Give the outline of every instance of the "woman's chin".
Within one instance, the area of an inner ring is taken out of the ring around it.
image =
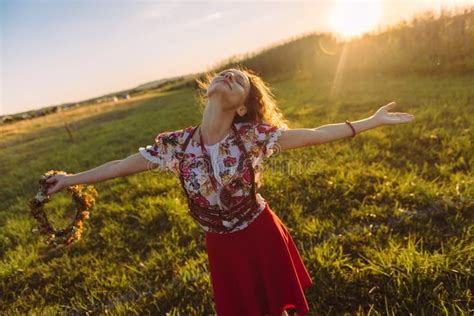
[[[208,97],[212,95],[212,96],[223,99],[226,99],[228,94],[228,91],[225,90],[225,86],[224,88],[220,87],[216,87],[207,91],[207,95]]]

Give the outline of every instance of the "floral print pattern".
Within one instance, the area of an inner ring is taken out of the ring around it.
[[[240,159],[244,159],[232,130],[229,134],[218,143],[218,174],[222,182],[217,193],[213,187],[209,177],[213,176],[209,167],[209,161],[203,155],[198,141],[190,139],[184,154],[180,172],[178,155],[187,137],[195,126],[189,126],[180,130],[162,132],[156,136],[154,144],[139,148],[139,152],[148,160],[158,165],[161,171],[170,171],[177,176],[181,172],[186,190],[191,198],[200,205],[212,209],[228,209],[219,197],[219,192],[225,188],[229,195],[230,205],[235,205],[251,193],[250,188],[251,175],[249,169],[244,167],[244,173],[236,172]],[[264,162],[268,160],[274,152],[276,142],[284,129],[264,123],[254,123],[240,122],[235,125],[254,169],[256,180],[260,175]],[[257,198],[262,210],[265,206],[266,200],[257,192]]]

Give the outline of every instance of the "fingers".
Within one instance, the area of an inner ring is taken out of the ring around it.
[[[53,193],[54,193],[54,187],[52,188],[48,188],[47,190],[47,194],[50,195]]]
[[[394,102],[391,102],[384,106],[384,109],[388,111],[389,110],[395,107],[396,106],[396,102],[392,101]]]
[[[46,178],[46,183],[48,183],[49,184],[47,189],[46,192],[49,195],[55,192],[55,188],[57,185],[57,181],[53,175],[47,179]],[[56,182],[56,184],[53,183]]]
[[[49,177],[46,181],[47,183],[51,183],[55,181],[56,181],[55,176],[54,174],[53,176]]]
[[[51,194],[56,192],[57,191],[59,186],[59,182],[57,180],[55,183],[51,183],[54,181],[50,181],[50,183],[46,191],[48,193],[46,194]]]
[[[386,121],[390,124],[406,123],[411,122],[414,118],[414,116],[409,114],[403,113],[399,113],[401,114],[397,114],[389,115],[388,117],[388,121]]]
[[[63,186],[58,183],[53,186],[47,189],[47,191],[46,191],[48,195],[50,195],[55,193],[61,190]]]
[[[392,112],[389,114],[395,115],[401,117],[415,117],[412,114],[400,112]]]
[[[413,120],[414,119],[414,115],[408,113],[402,112],[392,112],[388,113],[385,113],[389,115],[391,119],[395,119],[396,121],[405,122],[409,122]],[[382,107],[386,111],[388,111],[392,109],[396,106],[396,102],[394,101],[393,101]]]
[[[404,112],[391,112],[391,114],[404,115],[412,115],[412,114]]]
[[[402,119],[405,119],[410,120],[414,119],[414,116],[412,114],[400,112],[395,112],[390,114],[393,114]]]

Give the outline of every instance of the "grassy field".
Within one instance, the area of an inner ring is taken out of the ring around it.
[[[415,119],[411,124],[382,127],[362,133],[353,139],[286,151],[272,157],[268,163],[261,192],[288,228],[314,281],[314,285],[306,290],[311,315],[364,314],[466,315],[473,312],[472,285],[474,251],[473,228],[472,125],[474,118],[473,76],[367,76],[359,80],[343,79],[336,94],[330,97],[332,78],[297,79],[273,82],[269,79],[281,108],[293,127],[316,127],[321,125],[365,118],[389,101],[397,101],[396,111],[414,113]],[[37,235],[30,232],[36,223],[29,213],[27,201],[35,195],[39,176],[51,168],[76,173],[137,152],[138,147],[150,144],[160,131],[177,129],[199,123],[201,118],[193,89],[187,88],[124,103],[112,110],[97,108],[69,114],[59,113],[15,126],[2,140],[0,151],[0,256],[0,309],[7,314],[105,313],[124,314],[196,315],[215,314],[203,232],[186,213],[187,205],[178,181],[171,173],[151,171],[95,184],[100,195],[88,221],[83,239],[68,249],[47,253]],[[57,226],[65,225],[74,212],[67,194],[63,192],[55,195],[47,210]],[[66,120],[72,125],[72,140],[63,125]]]

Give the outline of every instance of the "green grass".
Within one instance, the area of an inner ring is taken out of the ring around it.
[[[325,124],[365,118],[383,105],[395,99],[399,105],[393,110],[415,114],[415,121],[407,125],[387,126],[364,132],[353,139],[286,151],[271,158],[267,164],[261,193],[288,228],[314,281],[314,285],[306,290],[311,315],[340,314],[371,314],[460,315],[472,313],[473,220],[472,129],[468,122],[474,122],[472,77],[367,77],[362,80],[341,82],[338,93],[330,98],[331,79],[290,80],[271,83],[281,107],[293,127],[315,127]],[[205,246],[204,233],[186,213],[187,205],[178,181],[171,173],[151,171],[94,184],[100,195],[88,221],[82,241],[68,249],[47,254],[38,236],[30,232],[36,223],[29,213],[27,202],[36,193],[38,176],[50,169],[60,169],[76,173],[134,153],[139,147],[152,143],[155,135],[164,130],[174,130],[201,122],[193,89],[182,89],[140,102],[129,109],[85,118],[75,124],[76,142],[71,142],[64,128],[51,128],[38,133],[39,137],[0,149],[1,160],[0,265],[0,308],[8,314],[51,314],[67,312],[83,312],[130,314],[155,313],[172,315],[215,314]],[[57,225],[65,225],[73,211],[66,193],[58,193],[49,205],[48,213]]]

